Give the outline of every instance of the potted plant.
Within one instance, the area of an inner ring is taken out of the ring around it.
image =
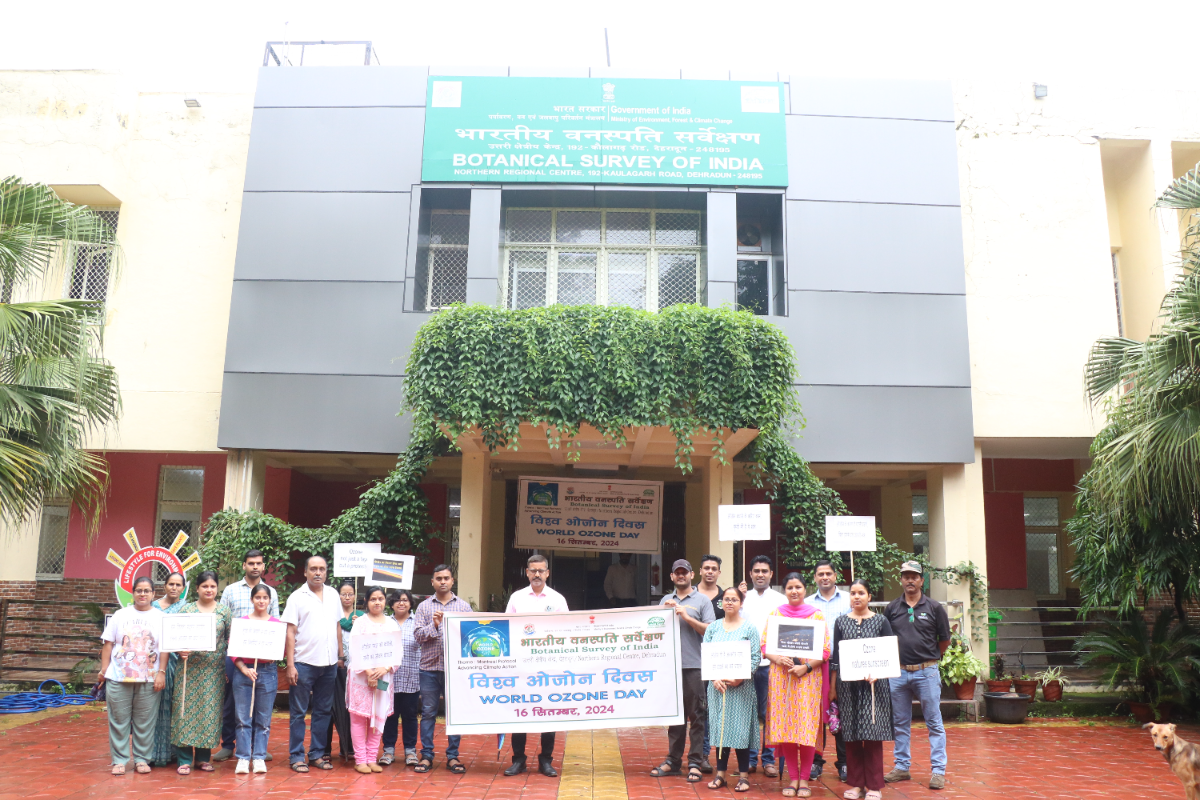
[[[1039,682],[1037,679],[1026,674],[1022,674],[1013,679],[1014,689],[1018,694],[1028,695],[1032,698],[1036,697],[1036,693]]]
[[[1070,684],[1071,680],[1064,676],[1062,666],[1050,667],[1038,673],[1033,677],[1041,681],[1043,700],[1047,702],[1057,702],[1061,701],[1064,689]]]
[[[1003,657],[999,655],[995,655],[992,661],[993,667],[992,678],[986,681],[988,692],[1007,692],[1011,689],[1012,681],[1011,677],[1005,675],[1005,663]]]
[[[1079,638],[1075,645],[1081,665],[1101,667],[1100,682],[1107,690],[1123,690],[1131,712],[1139,722],[1166,721],[1170,716],[1172,704],[1186,695],[1200,673],[1200,635],[1187,626],[1172,622],[1175,609],[1168,607],[1161,610],[1151,628],[1140,614],[1135,613],[1125,618],[1106,621],[1101,627]]]
[[[986,664],[974,656],[969,647],[956,633],[939,662],[939,671],[942,682],[953,687],[958,700],[973,700],[978,678],[986,668]]]

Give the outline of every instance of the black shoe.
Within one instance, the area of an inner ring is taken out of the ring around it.
[[[814,762],[812,765],[809,780],[811,781],[815,781],[819,779],[823,772],[823,763]]]
[[[552,758],[543,757],[539,756],[539,772],[544,776],[552,778],[558,777],[558,772],[552,767]]]
[[[526,771],[526,758],[522,756],[523,757],[514,757],[512,765],[503,772],[504,776],[514,776]]]
[[[847,783],[847,765],[841,765],[837,767],[839,779],[842,783]]]
[[[704,774],[708,775],[713,773],[713,768],[709,760],[706,758],[701,761],[699,767],[700,771]]]

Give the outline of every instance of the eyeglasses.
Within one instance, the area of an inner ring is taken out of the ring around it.
[[[915,623],[915,615],[913,607],[908,607],[908,616],[910,623]]]
[[[527,573],[534,575],[548,574],[549,570],[547,569],[537,569],[527,568]]]

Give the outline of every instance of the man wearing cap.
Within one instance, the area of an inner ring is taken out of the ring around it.
[[[685,723],[668,727],[669,752],[663,763],[651,771],[652,777],[679,775],[681,770],[685,735],[688,739],[688,781],[694,783],[702,780],[703,742],[706,717],[706,691],[701,676],[701,643],[708,626],[715,618],[711,601],[693,587],[694,570],[687,560],[679,559],[672,566],[671,578],[676,591],[662,599],[660,605],[673,608],[679,620],[681,664],[681,678]]]
[[[890,602],[883,612],[897,637],[902,674],[890,681],[895,740],[894,753],[894,767],[884,778],[889,783],[911,779],[910,769],[911,761],[910,748],[912,705],[914,698],[921,703],[930,741],[932,774],[929,783],[929,789],[944,789],[947,760],[945,731],[940,711],[941,688],[938,663],[951,641],[948,616],[943,606],[923,595],[923,569],[918,561],[908,561],[901,565],[902,596]]]

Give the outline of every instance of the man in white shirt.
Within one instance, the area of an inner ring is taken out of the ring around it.
[[[565,612],[569,610],[567,602],[561,594],[546,585],[549,573],[547,557],[536,553],[527,560],[526,574],[530,584],[527,588],[513,592],[505,613],[516,614],[551,612]],[[558,773],[551,765],[557,733],[550,731],[541,733],[541,750],[538,757],[540,773],[548,777],[557,777]],[[523,733],[514,733],[511,737],[513,754],[511,766],[504,771],[505,776],[514,776],[526,771],[526,756],[525,752],[527,735]]]
[[[307,560],[305,570],[306,584],[291,594],[281,617],[288,625],[285,653],[289,683],[290,736],[289,743],[291,769],[300,773],[308,773],[304,746],[305,716],[311,709],[311,739],[307,760],[320,769],[328,770],[333,768],[323,743],[327,741],[337,669],[341,660],[341,605],[338,593],[324,583],[327,573],[327,562],[320,556],[312,556]]]
[[[760,637],[765,633],[767,616],[772,611],[787,603],[787,598],[781,593],[770,588],[773,572],[770,558],[762,554],[752,559],[750,566],[751,585],[747,590],[741,613],[759,628]],[[760,723],[765,720],[768,696],[770,664],[763,663],[756,672],[754,678]],[[773,778],[778,777],[773,750],[764,746],[760,752],[765,776]],[[759,754],[751,750],[750,757],[750,769],[755,769]]]
[[[849,594],[836,586],[836,574],[829,559],[816,562],[815,581],[819,590],[805,599],[807,603],[821,610],[830,632],[831,640],[834,621],[840,616],[850,611]],[[842,782],[846,782],[847,771],[844,741],[840,733],[834,733],[836,758],[835,766]],[[817,749],[808,780],[815,781],[820,778],[825,762],[822,749]]]
[[[631,563],[631,555],[627,553],[621,553],[618,557],[618,563],[609,565],[604,582],[604,590],[611,608],[628,607],[638,606],[636,587],[637,567]]]

